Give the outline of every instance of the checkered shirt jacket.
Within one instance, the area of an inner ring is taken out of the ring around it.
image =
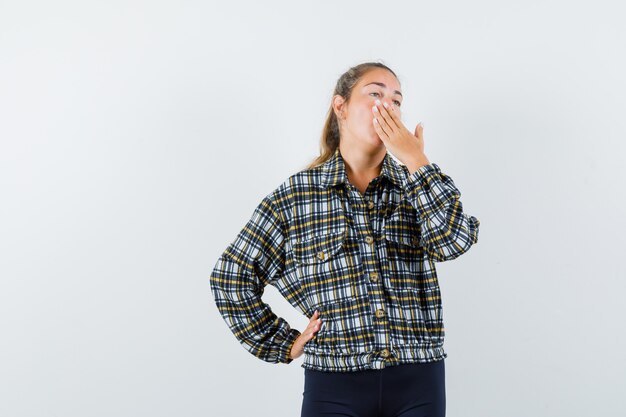
[[[273,285],[290,304],[309,318],[318,310],[322,323],[316,335],[304,345],[303,369],[342,372],[382,368],[403,363],[428,362],[446,358],[441,296],[435,264],[457,258],[477,242],[480,221],[463,211],[460,194],[451,177],[443,173],[436,163],[425,164],[411,174],[407,167],[396,162],[387,151],[380,175],[371,181],[364,195],[348,181],[343,158],[338,147],[333,156],[322,165],[293,174],[260,202],[243,228],[218,259],[209,278],[210,288],[219,312],[236,338],[245,349],[260,359],[270,363],[291,363],[290,350],[300,333],[261,300],[265,285]]]

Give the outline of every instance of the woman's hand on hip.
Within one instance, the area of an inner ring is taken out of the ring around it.
[[[304,345],[315,336],[315,335],[319,330],[321,326],[321,318],[319,318],[319,312],[316,310],[312,316],[311,316],[309,324],[306,328],[296,340],[293,345],[290,352],[289,357],[293,359],[297,358],[303,354]]]

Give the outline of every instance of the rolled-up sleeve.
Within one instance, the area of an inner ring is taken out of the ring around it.
[[[406,197],[417,211],[420,230],[420,244],[435,261],[441,262],[454,259],[469,250],[472,245],[478,242],[478,235],[480,222],[477,217],[464,213],[459,189],[455,185],[451,177],[442,172],[438,164],[432,163],[420,167],[404,180],[404,185]]]
[[[268,304],[264,303],[261,298],[266,285],[279,278],[284,268],[285,258],[284,244],[286,230],[280,214],[270,196],[266,196],[255,209],[253,215],[236,237],[219,258],[212,271],[209,281],[212,294],[219,312],[236,338],[245,349],[260,359],[272,363],[291,363],[293,359],[289,358],[289,353],[296,339],[300,334],[298,330],[291,328],[287,321],[273,312]]]

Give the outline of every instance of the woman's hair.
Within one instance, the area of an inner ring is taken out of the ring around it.
[[[320,155],[305,168],[308,169],[312,168],[325,162],[332,156],[339,145],[340,136],[338,121],[331,102],[322,131],[320,143]],[[389,71],[397,78],[396,73],[384,64],[377,62],[365,62],[352,67],[342,74],[339,78],[334,89],[332,96],[339,95],[343,97],[346,103],[349,102],[353,88],[364,74],[375,68],[383,68]]]

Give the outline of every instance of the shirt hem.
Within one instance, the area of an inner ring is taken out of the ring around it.
[[[304,352],[304,360],[301,366],[303,369],[327,372],[348,372],[372,369],[380,369],[391,366],[408,363],[425,363],[446,359],[447,353],[442,346],[406,345],[400,345],[391,350],[389,357],[382,357],[378,351],[356,353]]]

